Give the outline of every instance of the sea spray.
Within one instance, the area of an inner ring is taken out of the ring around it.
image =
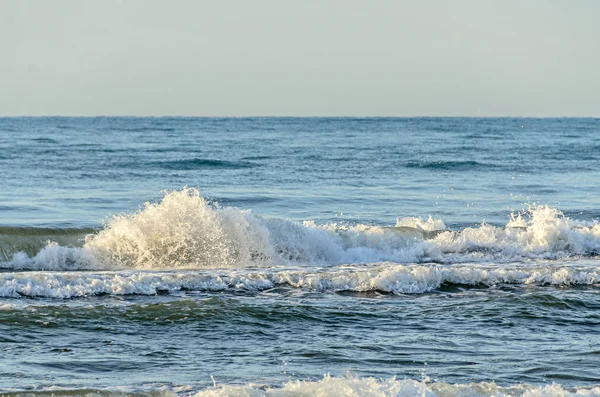
[[[310,221],[298,223],[282,219],[261,217],[249,211],[207,202],[195,188],[185,188],[178,191],[167,192],[160,202],[146,204],[136,213],[112,216],[100,232],[88,234],[81,247],[60,245],[52,241],[33,255],[23,252],[15,252],[11,259],[1,263],[2,268],[17,269],[191,269],[289,265],[293,264],[330,265],[389,261],[399,263],[425,263],[508,262],[534,260],[553,260],[597,256],[600,252],[600,224],[594,221],[582,222],[565,217],[559,210],[546,206],[531,207],[526,213],[513,216],[504,228],[483,223],[477,227],[469,227],[459,230],[449,230],[441,219],[399,218],[395,226],[387,227],[374,225],[329,223],[320,225]]]
[[[183,190],[166,193],[160,203],[146,203],[139,212],[129,215],[121,215],[112,217],[100,233],[88,236],[84,249],[89,251],[103,267],[159,268],[231,267],[241,263],[254,262],[271,258],[272,254],[269,250],[268,233],[249,212],[230,208],[221,209],[209,205],[196,189],[184,188]]]

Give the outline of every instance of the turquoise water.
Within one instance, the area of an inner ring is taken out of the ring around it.
[[[11,395],[149,394],[154,395],[274,396],[323,395],[341,396],[470,395],[600,395],[600,204],[599,198],[600,119],[381,118],[98,118],[0,118],[0,390]]]

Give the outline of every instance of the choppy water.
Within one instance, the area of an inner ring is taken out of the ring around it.
[[[349,119],[260,118],[244,119],[178,118],[0,118],[0,390],[2,395],[71,395],[328,396],[385,396],[600,395],[600,119]]]

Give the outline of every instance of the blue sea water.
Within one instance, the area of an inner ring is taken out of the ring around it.
[[[0,119],[0,391],[5,395],[126,395],[271,396],[383,396],[600,395],[600,119],[467,118],[243,118],[27,117]]]

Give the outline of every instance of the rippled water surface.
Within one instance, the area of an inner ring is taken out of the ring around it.
[[[527,395],[600,395],[600,173],[600,121],[596,119],[509,119],[443,118],[409,119],[295,118],[0,118],[0,395],[113,395],[286,396]]]

